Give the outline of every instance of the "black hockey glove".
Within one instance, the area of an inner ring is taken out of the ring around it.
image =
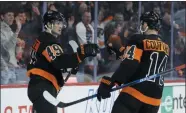
[[[83,44],[85,45],[81,45],[81,46],[77,48],[77,52],[80,59],[80,60],[84,60],[85,58],[93,56],[91,57],[95,57],[99,51],[99,46],[98,48],[97,44]]]
[[[74,75],[78,72],[79,68],[80,67],[75,67],[77,68],[73,68],[71,71],[71,74],[75,74]]]
[[[105,99],[110,97],[111,95],[111,90],[114,85],[114,82],[112,82],[110,77],[104,76],[101,80],[101,82],[98,89],[97,95],[97,99],[100,101],[102,100],[100,99]]]
[[[113,55],[111,54],[116,54],[116,59],[120,59],[121,57],[124,53],[125,48],[123,46],[119,48],[118,46],[118,48],[114,47],[107,46],[107,50],[109,53],[109,54]]]
[[[122,43],[121,45],[121,41],[120,37],[110,37],[108,41],[107,42],[106,47],[107,45],[107,49],[109,53],[110,54],[114,54],[115,52],[116,56],[116,59],[119,59],[121,55],[122,56],[124,53],[125,47],[123,47]]]

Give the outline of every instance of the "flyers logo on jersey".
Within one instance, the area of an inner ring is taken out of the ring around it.
[[[54,44],[50,46],[47,46],[46,48],[42,53],[47,59],[50,63],[51,61],[56,59],[56,57],[61,55],[62,53],[63,55],[63,50],[62,49],[59,45],[55,44]]]
[[[149,50],[156,51],[165,52],[165,54],[169,55],[169,46],[163,42],[158,40],[151,40],[145,39],[144,41],[143,39],[144,50]]]

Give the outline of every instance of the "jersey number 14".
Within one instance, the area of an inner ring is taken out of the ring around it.
[[[146,76],[147,77],[154,74],[163,72],[164,71],[165,71],[168,58],[168,56],[166,55],[163,57],[162,62],[161,60],[159,66],[157,66],[159,58],[159,53],[157,52],[153,52],[150,56],[150,62],[151,60],[148,72]],[[159,85],[161,85],[161,87],[164,83],[164,79],[162,75],[160,75],[159,80]],[[156,80],[156,78],[155,78],[151,80],[148,81],[155,82]]]

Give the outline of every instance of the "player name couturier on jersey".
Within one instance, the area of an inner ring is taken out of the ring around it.
[[[144,41],[143,39],[144,50],[160,51],[162,51],[166,53],[168,56],[169,52],[169,46],[163,42],[159,40],[153,40],[145,39]]]

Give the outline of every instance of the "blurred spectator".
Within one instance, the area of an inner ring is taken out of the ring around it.
[[[174,17],[175,23],[177,23],[178,24],[180,29],[179,30],[181,33],[181,35],[186,36],[186,21],[185,23],[186,17],[186,9],[185,8],[180,10],[179,10],[176,12],[175,13]]]
[[[23,37],[19,37],[21,36],[19,35],[18,36],[17,38],[18,42],[16,45],[16,58],[19,65],[19,66],[24,65],[22,63],[23,59],[23,55],[25,46],[25,42]],[[20,31],[19,34],[21,34],[20,33],[23,28],[25,23],[26,23],[26,18],[27,20],[26,15],[26,14],[23,8],[21,7],[19,7],[19,8],[15,14],[17,15],[15,15],[18,19],[19,17],[19,20],[22,26]],[[17,24],[16,23],[11,26],[11,27],[13,31],[15,31],[17,27]]]
[[[94,30],[91,24],[90,25],[91,19],[91,13],[87,11],[85,11],[82,16],[82,21],[77,24],[76,27],[76,31],[78,38],[78,40],[80,44],[89,43],[94,43]]]
[[[98,3],[99,7],[98,11],[98,25],[94,25],[94,21],[90,19],[94,17],[94,2],[88,1],[47,1],[47,10],[57,10],[62,13],[67,21],[67,26],[64,30],[62,35],[59,40],[64,47],[64,52],[71,52],[68,43],[71,40],[75,40],[78,44],[85,43],[94,43],[94,30],[92,26],[98,27],[97,38],[101,53],[101,60],[98,60],[98,75],[101,74],[101,75],[105,72],[110,72],[114,71],[117,66],[117,62],[121,62],[119,61],[113,62],[113,58],[116,56],[110,57],[105,47],[105,40],[106,40],[117,31],[121,28],[121,32],[119,34],[123,45],[126,45],[131,35],[138,32],[138,26],[139,22],[138,13],[140,12],[138,8],[139,2],[127,1],[128,2],[119,1],[121,2],[109,1],[99,1]],[[42,1],[31,1],[9,2],[5,1],[0,3],[0,12],[10,11],[14,5],[15,9],[10,12],[15,12],[14,17],[19,18],[19,19],[21,26],[20,31],[16,35],[14,34],[19,26],[16,21],[9,25],[8,24],[4,27],[1,27],[1,36],[3,32],[8,36],[13,32],[13,36],[17,37],[12,39],[6,42],[14,45],[14,49],[9,49],[12,47],[5,43],[4,50],[2,41],[1,44],[2,49],[1,60],[1,70],[4,70],[3,73],[7,74],[8,70],[13,70],[9,64],[12,63],[15,65],[22,66],[28,62],[30,50],[32,44],[35,39],[42,30],[42,18],[43,10],[44,6]],[[186,30],[185,17],[186,11],[185,6],[185,2],[181,1],[175,1],[174,4],[174,34],[173,38],[174,46],[174,55],[174,66],[178,65],[184,62],[185,58],[186,50]],[[160,32],[164,41],[166,41],[170,46],[171,42],[171,2],[163,1],[156,2],[146,1],[142,3],[141,12],[148,11],[152,10],[159,13],[162,17],[162,28]],[[91,58],[89,58],[81,67],[85,69],[85,73],[92,74],[93,66],[93,62],[91,65]],[[184,71],[179,71],[177,74],[181,75],[186,73]],[[1,26],[5,25],[7,22],[1,21]],[[6,77],[11,76],[12,78],[16,74],[11,74]],[[4,18],[3,12],[1,15],[1,20]],[[10,5],[10,8],[5,8]],[[13,51],[15,52],[9,52],[8,50]],[[15,70],[20,71],[20,68]],[[11,32],[5,32],[8,31],[10,29]],[[6,28],[9,29],[7,30],[3,30]],[[114,24],[110,23],[117,22]],[[10,39],[6,37],[7,40]],[[167,63],[170,64],[170,61]],[[89,61],[89,65],[87,64]],[[174,76],[178,77],[178,75]],[[10,72],[14,73],[13,71]],[[184,44],[184,50],[183,47]]]
[[[120,37],[123,45],[124,44],[126,43],[126,40],[125,40],[127,36],[125,38],[126,30],[124,26],[127,26],[125,25],[126,23],[124,21],[124,17],[122,13],[116,13],[114,16],[113,21],[120,25],[122,30],[121,31],[119,34]]]
[[[16,38],[18,39],[18,43],[16,45],[16,58],[19,65],[20,66],[24,66],[24,64],[22,62],[23,58],[23,54],[25,46],[25,41],[20,39],[21,38]]]
[[[130,20],[126,22],[123,28],[121,34],[120,32],[121,41],[122,39],[122,44],[125,46],[128,42],[131,36],[136,33],[138,32],[138,17],[136,16],[132,16]]]
[[[133,2],[132,1],[129,1],[125,2],[124,8],[125,6],[124,13],[125,21],[131,20],[130,19],[132,16],[134,12],[133,7]]]
[[[122,28],[124,25],[124,18],[123,14],[119,13],[116,13],[114,16],[113,21],[114,21],[121,25]]]
[[[94,30],[91,24],[90,25],[91,21],[91,13],[89,11],[85,11],[82,16],[82,21],[77,24],[76,27],[76,32],[79,44],[92,43],[94,43]],[[88,66],[88,70],[92,72],[91,73],[93,72],[93,68],[94,64],[93,63],[93,59],[91,58],[87,58],[79,67],[79,72],[76,74],[78,78],[81,78],[81,80],[78,79],[78,81],[83,82],[84,80],[83,81],[84,77],[84,66]]]
[[[17,16],[19,16],[20,21],[22,25],[25,24],[27,19],[25,10],[22,8],[21,10],[20,8]]]
[[[82,15],[86,10],[87,12],[88,7],[86,3],[82,2],[79,7],[79,13]]]
[[[122,27],[120,24],[114,21],[112,21],[108,23],[105,27],[104,33],[105,35],[105,40],[106,42],[109,38],[110,37],[114,35],[114,36],[118,36],[121,31]]]
[[[35,1],[33,2],[28,2],[26,3],[28,4],[24,5],[23,9],[24,7],[24,12],[26,15],[26,23],[24,24],[22,29],[20,35],[24,35],[21,37],[27,37],[27,36],[31,37],[35,37],[38,36],[39,33],[42,29],[42,17],[41,12],[39,6],[40,6],[40,2]]]
[[[65,17],[67,16],[66,12],[67,6],[67,2],[65,1],[57,1],[52,3],[51,3],[48,8],[48,10],[51,10],[58,11],[64,15]],[[68,18],[64,18],[66,19]]]
[[[105,24],[106,24],[111,21],[113,20],[113,13],[110,8],[109,3],[110,2],[103,2],[102,4],[101,2],[100,11],[102,11],[104,14],[104,19],[103,20]]]
[[[49,9],[47,10],[58,11],[55,5],[54,4],[50,4]]]
[[[72,40],[76,41],[77,42],[78,42],[75,29],[75,23],[74,25],[75,19],[75,17],[74,16],[70,16],[68,19],[68,23],[67,32],[68,33],[69,41]]]
[[[73,17],[74,21],[73,24],[78,24],[74,22],[76,22],[76,16],[75,15],[77,6],[75,2],[71,1],[68,1],[66,5],[65,12],[64,11],[65,15],[64,13],[66,20],[67,20],[72,17]]]
[[[85,11],[88,11],[88,7],[86,3],[84,2],[80,2],[76,5],[78,5],[78,7],[76,7],[76,11],[77,10],[75,14],[76,19],[75,20],[75,24],[76,24],[82,20],[82,17]],[[91,13],[90,12],[90,14],[91,14]]]
[[[29,59],[30,50],[31,46],[35,39],[39,34],[39,32],[43,31],[42,30],[42,17],[41,12],[39,6],[40,8],[40,2],[28,2],[20,8],[18,12],[18,15],[20,15],[22,19],[23,20],[27,19],[26,20],[25,22],[23,21],[23,24],[21,30],[19,34],[19,38],[25,41],[24,53],[23,54],[23,59],[21,60],[22,64],[25,63],[25,64],[28,63]]]
[[[15,69],[20,66],[18,66],[16,56],[16,44],[21,43],[21,41],[17,38],[22,26],[20,20],[19,16],[18,15],[15,19],[17,27],[14,33],[10,27],[11,24],[12,26],[14,19],[14,9],[11,7],[6,7],[1,14],[1,21],[2,19],[1,23],[0,21],[1,29],[1,62],[2,60],[1,65],[3,67],[1,71],[1,84],[15,83],[16,77]]]
[[[93,20],[92,25],[93,27],[97,27],[97,35],[98,45],[100,49],[100,55],[99,53],[97,59],[98,57],[98,65],[102,65],[100,64],[104,63],[104,57],[106,50],[105,51],[106,47],[105,49],[105,43],[104,30],[105,26],[107,23],[107,21],[103,21],[104,19],[104,14],[103,10],[100,10],[98,14],[98,23],[96,26]],[[98,69],[99,71],[99,68]]]
[[[183,64],[184,63],[184,59],[186,58],[183,57],[185,49],[184,51],[185,48],[183,47],[185,46],[183,41],[180,37],[180,39],[177,39],[175,45],[174,54],[174,58],[173,56],[174,60],[174,65],[175,67]],[[178,76],[183,77],[184,73],[185,73],[183,68],[182,70],[178,70]]]
[[[168,12],[164,12],[166,13],[163,15],[162,23],[162,27],[160,31],[160,35],[161,34],[164,41],[170,46],[171,44],[171,16]],[[174,34],[173,32],[174,36],[173,35],[174,38],[173,42],[175,43],[176,38],[178,38],[178,33],[179,25],[174,22],[173,24],[174,28],[173,26],[174,30]]]
[[[69,41],[73,40],[74,41],[78,44],[78,39],[76,33],[75,26],[74,21],[75,23],[75,19],[74,16],[72,16],[68,18],[67,23],[67,28],[62,31],[63,32],[61,36],[60,37],[60,41],[64,49],[64,52],[68,52],[69,53],[73,52],[71,46],[69,46]]]
[[[97,27],[97,31],[98,45],[100,48],[104,48],[105,47],[104,42],[104,32],[105,22],[103,21],[104,17],[104,12],[103,11],[99,11],[98,16],[98,25],[95,26],[94,21],[92,21],[92,25],[93,27]]]
[[[156,5],[153,7],[153,11],[159,14],[160,15],[161,15],[161,11],[160,6]]]
[[[114,21],[112,21],[108,23],[105,27],[104,31],[105,39],[105,43],[107,43],[107,40],[112,37],[117,37],[121,38],[119,35],[120,32],[121,34],[122,26],[120,24]],[[119,60],[115,60],[116,58],[116,56],[115,55],[111,56],[107,50],[106,51],[104,57],[105,63],[99,67],[102,67],[100,68],[106,69],[103,71],[110,72],[114,72],[117,68],[119,66],[120,62]]]

